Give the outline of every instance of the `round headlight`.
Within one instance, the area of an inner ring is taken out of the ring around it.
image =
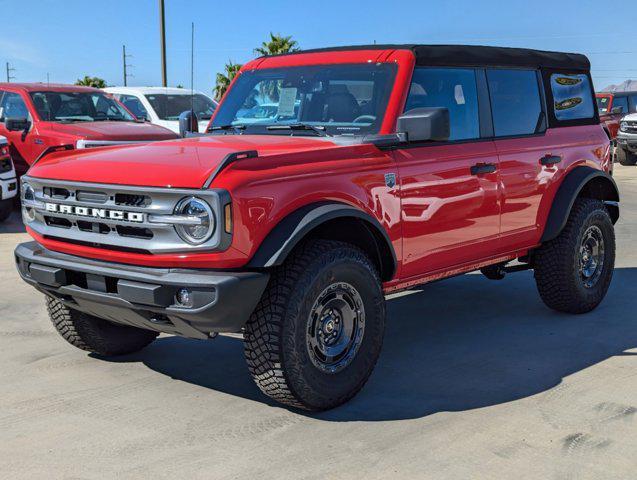
[[[33,188],[29,183],[25,182],[23,182],[21,186],[22,198],[25,200],[31,201],[35,201],[35,192]]]
[[[206,202],[196,197],[188,197],[181,200],[177,206],[175,212],[178,215],[191,218],[186,218],[186,222],[175,226],[177,232],[182,239],[191,244],[196,245],[206,242],[213,234],[215,227],[215,218],[211,208]]]
[[[622,131],[626,131],[628,128],[628,123],[626,122],[621,122],[620,125],[620,130]]]

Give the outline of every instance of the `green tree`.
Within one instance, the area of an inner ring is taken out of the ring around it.
[[[268,55],[276,55],[294,52],[300,50],[297,41],[293,40],[291,36],[283,36],[279,34],[275,34],[271,32],[269,41],[264,41],[260,47],[255,48],[254,53],[263,56]]]
[[[92,77],[85,75],[83,79],[78,79],[75,83],[75,85],[84,86],[88,86],[96,88],[105,88],[107,85],[105,80],[98,77]]]
[[[223,95],[228,88],[230,84],[240,70],[243,65],[234,63],[230,59],[225,65],[223,73],[217,73],[216,78],[216,84],[214,88],[215,99],[220,100]]]

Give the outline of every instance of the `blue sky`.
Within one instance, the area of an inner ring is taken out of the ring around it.
[[[273,31],[292,36],[305,48],[368,43],[455,43],[509,46],[580,52],[588,55],[593,65],[593,77],[597,89],[637,76],[637,0],[617,0],[608,3],[609,11],[603,11],[604,2],[583,0],[522,1],[468,0],[443,1],[413,0],[320,1],[284,0],[260,1],[166,0],[169,85],[190,85],[190,24],[194,20],[196,31],[195,66],[195,88],[210,93],[216,74],[228,59],[243,63],[254,56],[253,49]],[[33,0],[29,1],[1,0],[2,24],[0,31],[0,80],[5,81],[4,65],[8,60],[15,69],[15,81],[46,81],[48,71],[52,82],[69,83],[86,74],[103,77],[111,85],[122,85],[121,47],[125,43],[129,53],[133,54],[130,85],[157,85],[161,82],[157,0],[113,0],[102,2],[71,0]]]

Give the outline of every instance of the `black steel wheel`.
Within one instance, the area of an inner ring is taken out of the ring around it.
[[[313,240],[301,246],[286,260],[285,264],[273,272],[267,289],[245,328],[244,336],[245,354],[249,370],[259,388],[268,396],[287,405],[308,410],[323,410],[335,407],[349,400],[359,392],[372,372],[381,350],[385,321],[385,303],[377,268],[360,249],[346,243],[323,240]]]

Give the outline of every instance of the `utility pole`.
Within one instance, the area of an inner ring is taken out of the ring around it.
[[[133,65],[129,64],[127,64],[127,58],[132,57],[132,55],[128,54],[126,54],[126,48],[124,44],[122,47],[123,73],[124,86],[127,86],[127,78],[134,76],[131,74],[127,73],[127,68],[129,67],[133,67]]]
[[[9,62],[6,62],[6,80],[8,84],[12,79],[15,79],[15,76],[12,75],[12,72],[15,72],[16,69],[11,67],[10,66]]]
[[[160,32],[161,54],[162,83],[162,87],[167,87],[167,77],[166,54],[166,49],[165,26],[165,15],[164,0],[159,0],[160,18]]]

